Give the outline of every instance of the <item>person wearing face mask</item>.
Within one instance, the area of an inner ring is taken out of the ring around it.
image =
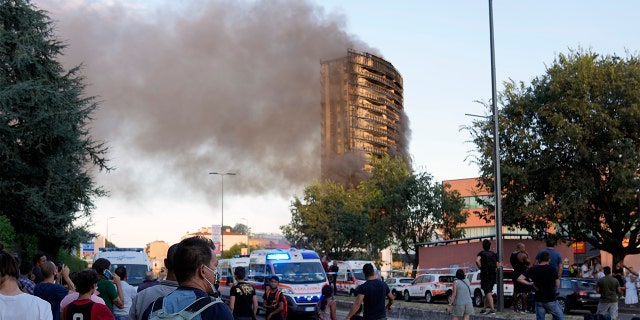
[[[216,292],[214,285],[216,278],[216,270],[218,262],[214,251],[215,247],[211,240],[199,236],[183,239],[177,246],[173,257],[174,265],[174,273],[178,284],[178,288],[163,298],[159,298],[155,302],[148,306],[143,315],[142,319],[147,319],[153,307],[154,303],[162,303],[162,309],[167,313],[177,313],[200,298],[212,295]],[[195,320],[233,320],[234,318],[229,307],[223,303],[215,303],[193,318]]]

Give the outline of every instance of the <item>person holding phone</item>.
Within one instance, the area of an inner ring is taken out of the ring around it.
[[[97,288],[100,293],[99,295],[113,314],[113,307],[114,305],[120,308],[124,307],[124,300],[120,277],[110,272],[111,265],[110,261],[103,258],[99,258],[93,263],[92,268],[100,275],[100,279],[97,284]]]

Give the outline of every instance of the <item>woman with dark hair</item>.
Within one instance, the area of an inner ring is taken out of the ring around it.
[[[39,319],[46,320],[51,320],[53,317],[50,304],[46,301],[38,297],[22,292],[18,285],[20,273],[19,269],[20,263],[18,258],[4,249],[4,244],[0,242],[0,319],[25,320]]]
[[[316,307],[316,320],[336,320],[336,302],[333,296],[333,288],[329,285],[327,285],[322,288],[322,294],[321,298]]]
[[[460,316],[465,320],[469,320],[472,313],[473,315],[473,309],[470,285],[469,280],[465,278],[465,275],[463,269],[458,269],[455,274],[456,279],[453,283],[453,291],[446,311],[451,312],[453,320],[458,320]]]

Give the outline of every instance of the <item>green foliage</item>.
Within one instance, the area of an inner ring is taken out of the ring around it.
[[[80,75],[80,66],[66,71],[56,59],[61,55],[65,45],[55,38],[52,20],[41,10],[23,0],[10,1],[0,1],[0,198],[0,215],[7,216],[18,232],[36,236],[39,248],[54,256],[60,248],[71,248],[92,236],[88,230],[89,218],[94,208],[93,199],[106,193],[93,183],[91,172],[92,166],[107,170],[104,145],[91,139],[88,129],[92,114],[97,107],[94,97],[84,97],[84,79]],[[87,221],[78,226],[77,221]]]
[[[225,250],[223,254],[223,258],[231,258],[235,256],[239,256],[242,254],[242,250],[243,248],[247,248],[247,244],[245,243],[236,243],[227,250]],[[250,249],[250,251],[257,250],[257,248],[253,246]]]
[[[0,242],[4,243],[6,248],[9,250],[12,248],[16,237],[15,230],[11,224],[11,223],[7,217],[0,215]]]
[[[640,187],[639,169],[640,157],[640,63],[639,57],[630,55],[626,58],[598,54],[580,49],[559,55],[543,75],[533,79],[530,86],[508,82],[500,96],[502,107],[499,115],[500,153],[503,193],[503,224],[523,228],[535,234],[544,234],[549,227],[555,226],[558,235],[589,242],[595,247],[612,253],[615,262],[626,255],[639,253],[640,216],[638,212]],[[476,159],[482,170],[482,186],[493,189],[493,150],[491,121],[476,121],[468,128],[479,151]],[[624,237],[629,237],[629,246],[623,247]]]
[[[87,262],[79,258],[64,251],[60,251],[57,257],[57,258],[56,262],[60,262],[68,266],[71,272],[76,272],[81,270],[85,268],[87,268],[88,264]]]
[[[292,219],[290,224],[281,227],[284,235],[294,246],[301,248],[308,248],[327,255],[332,259],[348,259],[358,248],[368,248],[368,243],[364,226],[367,224],[367,217],[361,206],[359,193],[354,189],[346,189],[341,185],[328,180],[321,184],[313,184],[306,187],[304,191],[304,196],[302,200],[296,197],[291,205]]]
[[[245,234],[245,235],[249,233],[249,228],[247,225],[238,223],[230,230],[233,232],[241,234]]]
[[[417,250],[415,243],[428,241],[434,238],[437,230],[443,230],[446,235],[455,236],[461,234],[457,231],[457,225],[466,221],[466,216],[461,214],[463,203],[459,194],[447,191],[445,187],[432,181],[432,177],[427,174],[411,174],[405,162],[399,157],[384,156],[373,161],[369,179],[362,182],[355,189],[347,189],[341,185],[328,180],[321,184],[313,184],[306,187],[303,200],[295,198],[291,205],[292,217],[291,223],[281,228],[286,238],[296,246],[313,249],[334,259],[343,260],[357,257],[369,259],[377,259],[380,251],[395,242],[399,244],[406,253],[412,250]],[[414,262],[417,267],[418,256]]]

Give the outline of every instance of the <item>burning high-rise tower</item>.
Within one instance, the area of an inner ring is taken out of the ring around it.
[[[407,156],[408,122],[403,110],[403,78],[392,64],[375,55],[348,50],[347,57],[321,62],[322,106],[322,160],[321,165],[322,179],[331,179],[346,185],[355,185],[366,177],[363,170],[371,157],[377,157],[385,154]]]

